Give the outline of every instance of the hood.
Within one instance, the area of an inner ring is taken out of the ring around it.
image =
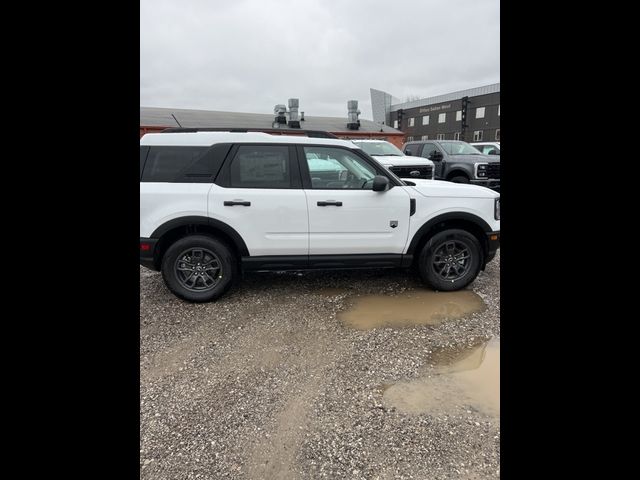
[[[447,160],[450,162],[473,163],[500,163],[500,155],[487,155],[481,154],[479,155],[449,155]]]
[[[382,156],[374,155],[373,158],[383,165],[404,166],[414,166],[418,165],[425,166],[434,166],[434,162],[426,158],[410,156]]]
[[[439,197],[492,198],[500,197],[500,194],[488,188],[477,185],[456,183],[436,180],[414,179],[410,180],[417,185],[408,187],[413,189],[425,197]]]

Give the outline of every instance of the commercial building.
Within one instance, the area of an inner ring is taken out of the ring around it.
[[[358,118],[357,102],[350,101],[344,117],[305,116],[304,112],[298,112],[297,99],[290,99],[288,108],[284,105],[276,105],[273,114],[249,113],[146,107],[140,107],[140,136],[150,132],[158,132],[168,128],[198,128],[243,129],[281,134],[296,134],[303,130],[308,130],[328,132],[344,139],[374,139],[387,140],[399,147],[404,143],[404,133],[387,125],[378,124],[372,121]]]
[[[468,142],[479,141],[500,141],[500,83],[489,85],[402,103],[390,94],[379,90],[371,89],[371,99],[374,122],[383,125],[389,125],[404,132],[406,136],[406,141],[419,140],[463,140]]]

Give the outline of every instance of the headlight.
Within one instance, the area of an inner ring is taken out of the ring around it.
[[[487,172],[488,164],[484,163],[482,164],[475,164],[476,170],[476,177],[479,178],[486,178],[487,176]]]
[[[494,214],[494,216],[496,220],[500,220],[500,197],[499,197],[495,199]]]

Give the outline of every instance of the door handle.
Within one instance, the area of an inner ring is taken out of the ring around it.
[[[318,201],[317,204],[319,206],[335,206],[340,207],[342,206],[342,202],[340,201]]]
[[[233,206],[237,205],[241,206],[245,206],[247,207],[251,205],[251,202],[247,201],[224,201],[224,206]]]

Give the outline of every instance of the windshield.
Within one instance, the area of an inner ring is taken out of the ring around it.
[[[480,155],[481,153],[479,150],[472,146],[467,143],[460,141],[441,141],[440,144],[448,154],[453,155]]]
[[[396,147],[392,144],[388,142],[384,141],[374,142],[364,142],[352,141],[368,154],[374,156],[372,155],[383,156],[404,156],[404,154]]]

